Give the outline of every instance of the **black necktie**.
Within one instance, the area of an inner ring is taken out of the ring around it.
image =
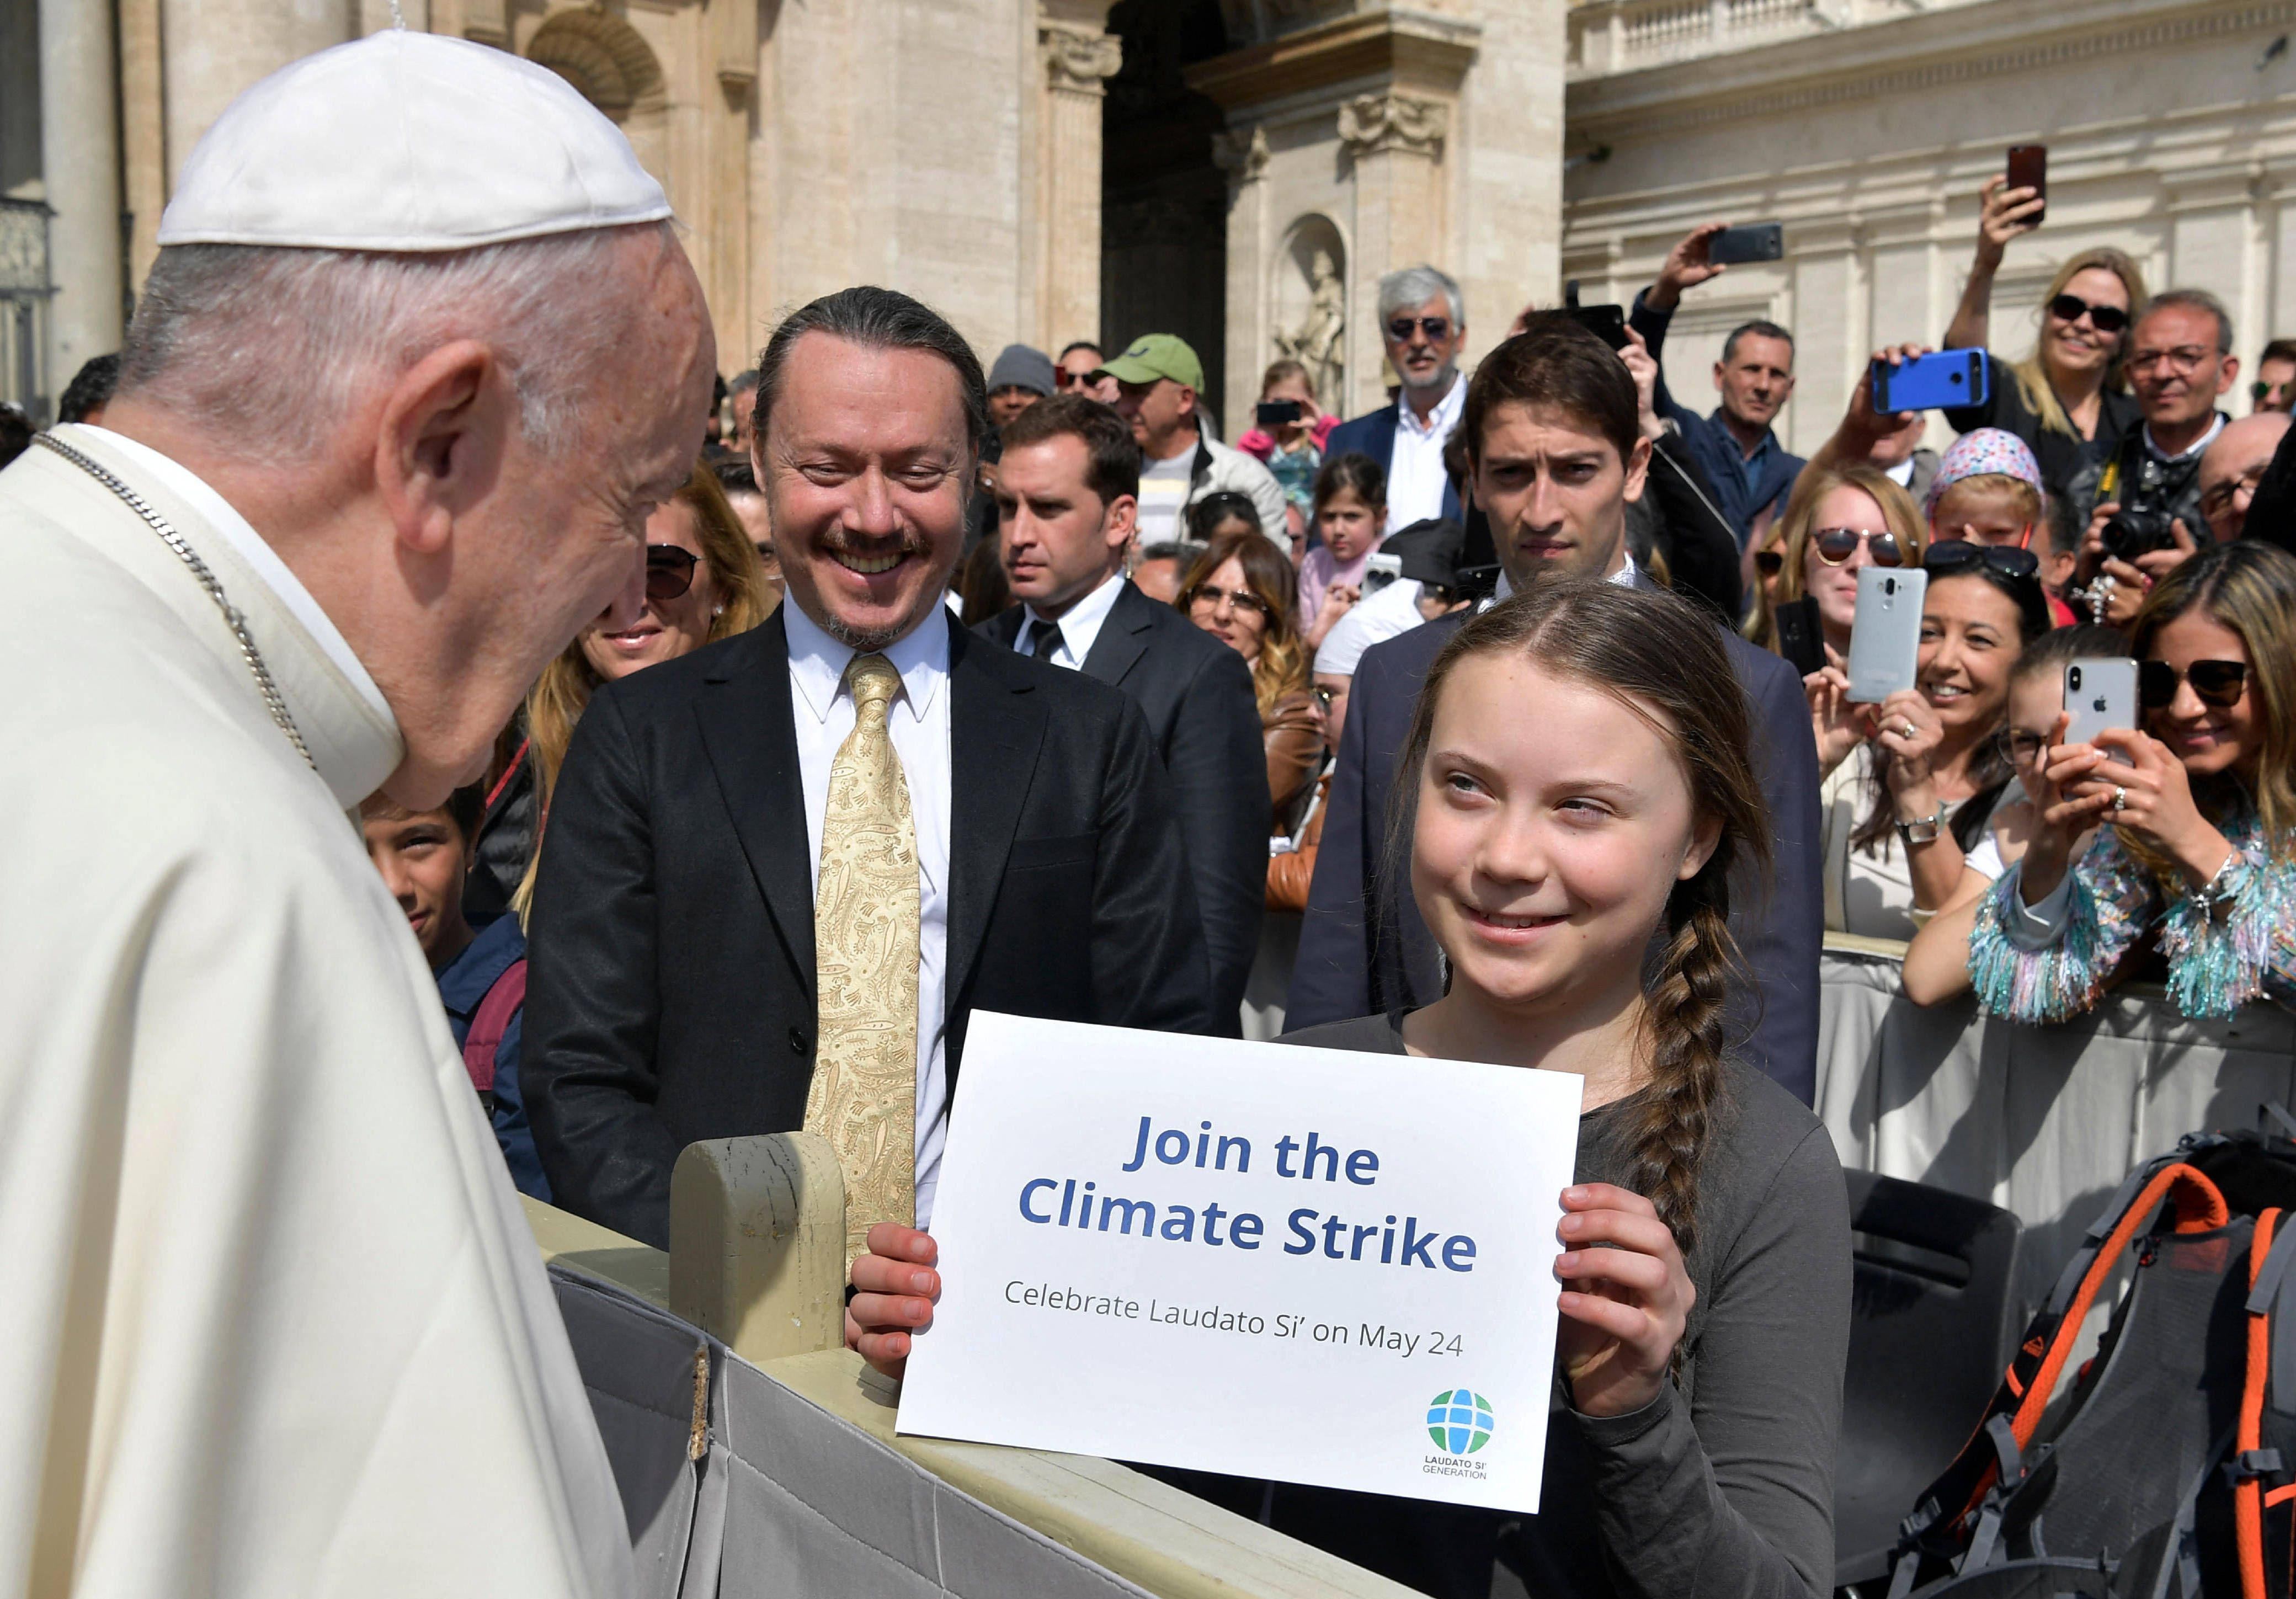
[[[1057,623],[1032,619],[1033,629],[1030,649],[1033,658],[1042,661],[1050,661],[1055,651],[1062,643],[1062,636]]]

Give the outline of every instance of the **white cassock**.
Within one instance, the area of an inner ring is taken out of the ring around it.
[[[0,638],[0,1595],[603,1595],[627,1592],[632,1573],[622,1508],[547,1281],[417,946],[345,816],[402,758],[397,725],[298,584],[269,585],[193,502],[108,433],[74,426],[57,434],[111,470],[185,537],[240,611],[312,755],[308,765],[266,709],[242,652],[215,602],[153,529],[94,478],[39,446],[0,474],[0,586],[12,614]]]

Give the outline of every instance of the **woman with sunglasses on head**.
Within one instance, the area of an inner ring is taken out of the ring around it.
[[[1299,636],[1292,607],[1292,568],[1255,526],[1221,531],[1190,565],[1174,604],[1193,624],[1237,652],[1250,667],[1263,730],[1267,784],[1273,803],[1268,836],[1283,841],[1283,854],[1270,853],[1265,909],[1275,914],[1263,917],[1259,948],[1245,988],[1243,1027],[1245,1037],[1265,1039],[1279,1033],[1298,949],[1306,888],[1291,854],[1316,791],[1325,756],[1324,715],[1309,681],[1309,657]],[[1296,901],[1284,891],[1297,889]]]
[[[2150,933],[2165,960],[2169,997],[2185,1016],[2222,1019],[2259,996],[2296,1009],[2296,559],[2270,545],[2244,541],[2207,549],[2167,574],[2151,592],[2133,627],[2144,730],[2107,729],[2091,744],[2061,745],[2069,718],[2056,722],[2044,772],[2043,816],[2024,857],[1981,903],[1971,942],[1970,970],[1978,997],[1994,1013],[2032,1023],[2062,1021],[2093,1007]],[[2076,855],[2078,835],[2094,825],[2095,836]]]
[[[1825,917],[1829,930],[1906,940],[1958,890],[1967,852],[1976,845],[2010,775],[1994,742],[2005,712],[2011,672],[2025,647],[2048,633],[2051,623],[2030,551],[1953,541],[1929,545],[1921,563],[1928,575],[1915,689],[1894,693],[1878,706],[1853,702],[1839,660],[1808,680],[1821,772]]]
[[[2089,519],[2102,471],[2140,416],[2120,366],[2131,324],[2148,300],[2142,273],[2130,257],[2114,249],[2094,249],[2075,254],[2058,269],[2041,299],[2039,335],[2029,356],[2012,364],[1988,351],[1988,398],[1983,406],[1947,410],[1946,421],[1959,432],[1991,426],[2015,434],[2035,452],[2047,494],[2072,500],[2079,526]],[[1948,348],[1988,346],[1992,285],[2010,240],[2038,226],[2044,202],[2030,188],[2011,188],[1997,176],[1981,189],[1978,250],[1961,301],[1941,342]]]
[[[597,621],[586,627],[544,670],[527,697],[526,714],[535,767],[538,816],[533,855],[512,903],[523,916],[530,902],[542,831],[555,783],[580,716],[598,686],[759,625],[772,607],[755,548],[710,467],[700,463],[675,496],[653,512],[645,526],[645,600],[641,618],[626,629],[608,633]]]

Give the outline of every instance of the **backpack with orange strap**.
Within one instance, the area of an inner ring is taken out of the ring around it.
[[[2237,1595],[2243,1599],[2296,1599],[2296,1142],[2246,1132],[2188,1136],[2175,1152],[2133,1173],[2087,1233],[2034,1321],[1973,1435],[1903,1525],[1888,1594],[1964,1599],[2161,1599]],[[2092,1306],[2131,1250],[2134,1267],[2095,1356],[2080,1368],[2061,1415],[2046,1416]]]

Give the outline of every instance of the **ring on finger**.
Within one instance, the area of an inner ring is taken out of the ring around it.
[[[2126,810],[2127,791],[2124,786],[2116,785],[2113,791],[2112,808],[2117,815]]]

